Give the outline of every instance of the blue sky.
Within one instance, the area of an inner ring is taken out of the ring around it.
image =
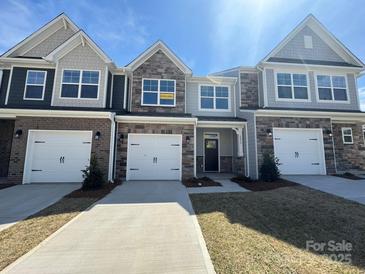
[[[329,0],[318,1],[290,0],[166,0],[96,1],[77,0],[55,1],[46,0],[38,1],[2,0],[0,4],[0,17],[2,21],[0,28],[0,52],[3,52],[63,11],[81,28],[85,30],[119,66],[125,65],[158,39],[162,39],[186,64],[192,68],[195,75],[202,75],[240,65],[253,66],[276,46],[306,15],[312,13],[339,39],[357,56],[365,62],[365,9],[364,2],[360,0],[343,1]],[[365,77],[359,80],[359,88],[364,87],[361,96],[365,102]]]

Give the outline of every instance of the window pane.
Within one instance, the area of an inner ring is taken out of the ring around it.
[[[216,89],[216,97],[228,97],[228,87],[221,87],[217,86]]]
[[[76,98],[78,97],[78,85],[63,84],[62,86],[61,97],[65,97]]]
[[[26,88],[25,98],[32,99],[42,99],[43,87],[44,86],[33,86],[27,85]]]
[[[287,73],[278,73],[277,76],[277,84],[280,85],[291,85],[291,74]]]
[[[160,91],[169,92],[174,92],[175,90],[174,81],[162,80],[160,82]]]
[[[172,99],[173,100],[169,99],[160,99],[160,104],[163,105],[174,105],[174,100]]]
[[[344,129],[343,132],[344,135],[351,135],[352,134],[352,130],[350,129]]]
[[[278,87],[278,97],[281,98],[292,98],[292,94],[291,87],[279,86]]]
[[[293,80],[294,86],[307,86],[307,79],[305,74],[293,74]]]
[[[206,109],[213,109],[214,105],[213,100],[213,98],[201,98],[201,108]]]
[[[308,99],[308,95],[307,88],[305,87],[294,87],[294,98],[297,99]]]
[[[343,101],[347,101],[347,96],[346,89],[334,89],[334,99],[336,100]]]
[[[201,96],[205,96],[212,97],[214,96],[214,87],[212,86],[201,86]]]
[[[345,77],[341,76],[334,76],[333,75],[332,80],[333,87],[342,88],[346,88],[346,84]]]
[[[317,82],[319,87],[331,87],[331,80],[330,76],[320,75],[318,75],[317,78]]]
[[[331,88],[320,88],[318,89],[319,95],[319,99],[322,100],[332,100],[332,97]]]
[[[224,110],[228,109],[228,99],[223,99],[217,98],[216,101],[216,109],[226,109]]]
[[[157,93],[154,93],[144,92],[143,97],[143,103],[146,104],[157,104]]]
[[[158,91],[158,80],[144,80],[143,85],[143,90],[146,91]]]
[[[89,84],[98,84],[99,80],[99,72],[97,71],[83,71],[82,78],[82,83]]]
[[[98,86],[92,85],[82,85],[81,88],[81,98],[97,98],[98,94]]]
[[[353,142],[352,137],[353,136],[344,136],[344,141],[347,143],[352,143]]]
[[[80,71],[78,70],[64,70],[63,77],[63,82],[66,83],[79,83],[80,77]]]
[[[41,71],[28,71],[27,74],[27,84],[39,85],[43,85],[44,84],[45,76],[45,72]]]

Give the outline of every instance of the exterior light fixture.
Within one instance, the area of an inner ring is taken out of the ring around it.
[[[95,134],[95,135],[94,139],[97,140],[99,140],[101,135],[100,131],[97,131]]]
[[[189,144],[190,144],[190,136],[187,136],[186,139],[186,143]]]
[[[17,129],[15,133],[15,138],[20,138],[20,137],[22,134],[23,133],[21,129]]]
[[[272,131],[269,127],[266,131],[267,134],[270,138],[272,135]]]
[[[331,137],[333,136],[332,132],[329,128],[328,130],[327,128],[326,133],[327,134]]]

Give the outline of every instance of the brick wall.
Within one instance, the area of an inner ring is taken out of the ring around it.
[[[257,139],[257,147],[258,167],[260,167],[262,162],[264,152],[265,153],[274,153],[273,142],[273,137],[267,134],[267,130],[268,128],[272,130],[273,127],[290,128],[316,128],[331,129],[331,123],[330,119],[320,118],[302,118],[280,117],[256,117]],[[328,174],[335,173],[335,168],[332,138],[328,134],[324,133],[323,136],[323,141],[325,153],[325,159],[327,171]]]
[[[131,108],[132,112],[153,112],[176,113],[184,113],[185,107],[185,74],[160,50],[159,50],[133,72],[132,93],[132,104]],[[142,78],[165,79],[169,79],[176,80],[176,107],[167,107],[145,106],[141,106],[142,98]]]
[[[356,123],[358,124],[350,123],[343,123],[339,124],[333,123],[333,136],[335,144],[335,150],[337,170],[340,171],[344,171],[352,169],[360,169],[365,170],[365,147],[363,135],[362,130],[362,123]],[[352,128],[353,140],[353,144],[343,144],[342,135],[342,127]]]
[[[11,150],[13,133],[14,125],[14,121],[12,120],[0,120],[0,132],[1,130],[0,139],[0,177],[6,177],[8,174],[8,169]]]
[[[258,94],[258,74],[256,73],[241,73],[240,75],[241,89],[241,107],[253,108],[257,108],[259,103]]]
[[[152,124],[132,124],[118,123],[117,136],[117,140],[116,171],[117,175],[116,176],[117,180],[125,180],[126,176],[127,155],[128,137],[128,133],[138,133],[161,134],[182,134],[182,141],[183,139],[182,148],[182,175],[183,179],[193,177],[194,175],[194,125],[174,125]],[[186,137],[190,138],[189,144],[185,143]]]
[[[36,129],[45,130],[93,130],[93,137],[97,131],[100,131],[102,137],[98,140],[92,140],[92,152],[97,158],[100,166],[106,176],[108,175],[110,143],[110,128],[111,124],[109,119],[93,119],[71,118],[57,118],[35,117],[18,117],[15,121],[14,130],[22,129],[23,135],[19,138],[13,138],[13,141],[10,158],[8,180],[13,183],[22,183],[25,156],[28,134],[28,130],[38,130]]]

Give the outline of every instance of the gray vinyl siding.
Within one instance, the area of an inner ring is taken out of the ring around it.
[[[214,75],[216,75],[228,77],[236,77],[237,79],[237,81],[234,87],[235,87],[236,108],[236,113],[238,113],[240,108],[240,101],[241,103],[240,96],[240,73],[238,68],[229,71],[223,72]]]
[[[257,160],[256,147],[256,129],[255,114],[252,112],[240,111],[238,114],[239,117],[244,118],[247,120],[247,140],[245,140],[246,136],[245,137],[245,133],[243,137],[244,139],[243,145],[244,144],[245,146],[247,141],[248,151],[248,157],[247,161],[248,165],[248,176],[254,179],[258,178]],[[245,152],[246,151],[246,147],[244,147]]]
[[[196,155],[199,156],[203,156],[204,154],[204,132],[219,133],[220,142],[219,145],[220,156],[233,156],[233,130],[231,129],[226,129],[204,128],[197,128],[197,134],[196,139],[197,137]]]
[[[31,68],[13,67],[13,69],[10,86],[7,106],[16,107],[49,107],[51,102],[55,70],[53,69]],[[47,72],[45,89],[44,94],[44,100],[24,100],[24,94],[26,81],[27,71],[30,70],[34,70],[45,71]]]
[[[88,107],[103,108],[105,107],[104,102],[106,102],[106,82],[107,72],[106,65],[96,52],[87,45],[83,46],[81,44],[59,60],[56,75],[54,96],[53,103],[54,106],[79,107]],[[98,99],[82,99],[60,98],[61,92],[62,74],[64,69],[72,69],[95,70],[100,70],[100,82],[98,94]]]
[[[234,93],[235,89],[234,85],[229,85],[230,89],[230,111],[208,110],[199,110],[200,98],[200,93],[199,86],[202,85],[214,85],[213,83],[209,82],[203,82],[199,83],[193,82],[188,82],[187,84],[186,95],[186,112],[198,116],[217,116],[230,117],[234,116]],[[227,84],[223,84],[221,85],[225,85]]]
[[[123,109],[123,105],[125,92],[124,93],[125,83],[125,76],[123,75],[114,75],[113,84],[113,91],[112,96],[113,94],[112,103],[112,108],[115,109],[121,110]]]
[[[31,57],[42,57],[46,56],[56,48],[63,43],[68,39],[75,33],[73,30],[69,28],[65,29],[62,27],[39,44],[24,54],[24,56]]]
[[[267,98],[268,102],[268,107],[298,108],[309,108],[328,109],[351,110],[359,110],[359,106],[356,87],[356,80],[354,74],[344,74],[347,79],[347,86],[350,103],[328,102],[318,102],[317,97],[317,91],[315,81],[315,74],[332,74],[330,73],[318,72],[310,71],[308,73],[309,89],[310,97],[311,101],[307,102],[299,102],[291,101],[287,102],[283,101],[276,101],[276,92],[275,73],[273,69],[266,69]]]
[[[294,36],[279,52],[274,55],[274,57],[296,59],[319,60],[324,61],[345,62],[336,52],[312,30],[309,26],[306,26]],[[309,49],[304,47],[304,35],[312,36],[312,40],[313,48]]]
[[[4,106],[5,102],[6,95],[8,84],[10,72],[10,70],[3,70],[2,80],[0,88],[0,107],[3,106]]]

